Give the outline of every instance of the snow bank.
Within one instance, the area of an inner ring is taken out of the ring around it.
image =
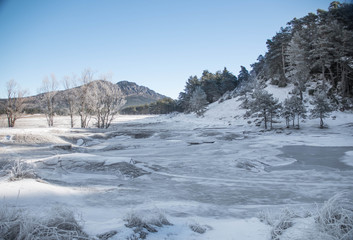
[[[66,144],[68,143],[57,135],[65,134],[69,129],[46,129],[36,128],[28,129],[6,128],[2,128],[0,131],[0,142],[6,143],[27,144]]]
[[[62,202],[71,201],[76,198],[89,193],[83,189],[66,187],[47,183],[42,181],[31,179],[24,179],[19,181],[0,181],[0,198],[3,198],[7,201],[17,201],[17,203],[26,205],[28,204],[41,205],[46,202],[47,204],[62,201]]]
[[[246,110],[240,107],[241,103],[238,98],[231,98],[233,99],[226,100],[222,102],[221,103],[217,102],[210,104],[206,113],[205,114],[205,119],[206,119],[211,122],[215,122],[216,121],[230,124],[235,123],[240,124],[244,124],[247,122],[241,117],[245,114]]]
[[[275,99],[277,98],[280,101],[278,102],[282,102],[290,95],[289,93],[293,90],[294,86],[292,85],[288,85],[287,87],[281,88],[275,85],[268,84],[265,89],[268,92],[272,94]]]
[[[150,232],[143,230],[147,233],[146,240],[158,240],[162,239],[175,240],[183,240],[187,239],[200,240],[213,240],[217,239],[228,240],[236,239],[247,240],[262,240],[266,239],[270,232],[271,227],[261,222],[258,218],[240,219],[228,219],[196,218],[188,218],[168,217],[168,220],[172,225],[153,226],[157,232]],[[125,226],[126,222],[121,219],[112,219],[114,220],[104,221],[104,225],[99,222],[95,223],[90,223],[86,222],[84,230],[94,235],[105,232],[114,231],[119,232],[111,238],[112,240],[125,239],[130,239],[132,235],[136,235],[132,229]],[[205,230],[197,232],[192,226],[198,226]]]

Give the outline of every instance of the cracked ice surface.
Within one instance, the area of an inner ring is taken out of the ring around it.
[[[339,191],[353,191],[353,172],[352,161],[353,142],[352,138],[353,128],[338,119],[335,126],[324,130],[311,127],[315,123],[309,122],[300,130],[287,130],[262,132],[235,119],[223,119],[218,122],[192,116],[178,115],[143,118],[117,122],[109,130],[87,129],[52,128],[0,129],[0,168],[1,166],[0,196],[7,202],[15,202],[19,206],[34,209],[41,209],[54,204],[64,204],[81,212],[86,223],[85,229],[93,235],[124,226],[122,219],[129,211],[147,211],[153,209],[159,209],[166,213],[175,223],[175,227],[166,227],[165,232],[148,235],[149,239],[162,239],[167,236],[174,236],[174,239],[213,239],[224,234],[222,239],[229,239],[236,234],[244,234],[242,239],[264,239],[270,230],[254,218],[259,211],[265,208],[275,209],[283,207],[298,208],[312,208],[314,204],[323,202]],[[41,180],[28,179],[12,182],[7,181],[6,170],[11,161],[19,159],[31,165]],[[191,235],[182,223],[194,220],[210,225],[212,229],[203,236]],[[255,237],[241,227],[246,224],[260,230]],[[226,234],[221,226],[232,225],[240,227],[235,230],[228,229]],[[72,144],[71,149],[62,149],[54,147],[61,144]],[[65,118],[58,119],[63,122],[69,120]]]

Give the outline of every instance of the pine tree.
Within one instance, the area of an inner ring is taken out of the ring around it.
[[[289,128],[289,126],[290,120],[295,118],[295,117],[291,108],[290,99],[288,98],[284,100],[283,106],[281,110],[281,115],[284,119],[285,117],[286,123],[286,127]],[[294,120],[293,121],[294,123]]]
[[[308,60],[307,51],[305,51],[305,41],[300,35],[297,31],[293,36],[289,44],[287,51],[287,57],[289,65],[288,67],[289,77],[299,91],[300,95],[300,99],[303,100],[303,93],[305,90],[305,84],[309,79],[310,73],[310,69]]]
[[[311,111],[311,117],[316,118],[320,118],[320,128],[324,128],[324,124],[323,119],[328,117],[330,112],[334,111],[333,107],[329,101],[325,92],[323,91],[319,91],[321,92],[316,93],[314,97],[313,103],[314,107]]]
[[[267,123],[270,119],[270,126],[272,130],[272,126],[273,118],[277,114],[280,104],[278,103],[278,99],[274,99],[272,94],[270,94],[266,91],[261,89],[256,89],[252,95],[252,100],[249,101],[248,105],[250,109],[251,114],[260,112],[262,116],[264,121],[264,126],[266,130],[267,128]]]
[[[353,84],[352,80],[353,70],[352,66],[353,56],[353,31],[347,30],[346,27],[342,27],[337,21],[334,21],[329,24],[332,30],[332,37],[331,41],[335,50],[332,52],[333,58],[333,64],[328,69],[333,87],[335,88],[338,86],[343,96],[347,97],[353,95]]]
[[[179,94],[179,99],[178,104],[180,108],[184,111],[188,113],[192,111],[191,108],[190,104],[190,100],[195,89],[201,85],[201,84],[197,76],[190,76],[186,84],[184,91]]]
[[[219,89],[220,87],[220,93],[221,91],[222,95],[228,91],[232,91],[237,85],[237,77],[235,76],[226,69],[228,68],[224,68],[224,69],[220,75],[220,84]]]
[[[247,69],[243,66],[241,66],[241,69],[238,75],[238,80],[239,84],[244,83],[242,82],[247,82],[249,80],[250,76],[250,75]]]
[[[273,125],[273,118],[278,117],[279,117],[280,111],[282,107],[281,103],[279,103],[279,100],[274,98],[271,96],[269,100],[269,108],[268,108],[270,124],[270,128],[271,130],[273,128],[272,123]]]
[[[204,91],[203,91],[201,87],[197,87],[193,93],[192,92],[192,96],[190,100],[191,111],[195,112],[198,116],[202,116],[205,110],[208,103],[208,102],[206,99],[206,95]]]
[[[289,27],[281,28],[280,32],[276,33],[276,34],[271,40],[267,40],[266,44],[267,44],[268,51],[265,56],[266,59],[267,77],[273,79],[279,87],[284,87],[287,85],[286,70],[285,53],[289,42],[291,38],[291,32]]]
[[[288,129],[289,125],[290,118],[293,122],[293,128],[295,124],[295,119],[297,116],[297,127],[300,128],[300,118],[306,118],[306,111],[307,113],[305,106],[303,102],[300,98],[295,95],[292,96],[292,97],[285,99],[282,110],[281,115],[282,116],[286,118],[286,125]]]
[[[260,79],[264,77],[265,69],[265,57],[263,55],[259,55],[256,62],[252,64],[251,63],[252,71],[257,78]],[[238,77],[238,81],[240,81],[239,78],[240,78],[239,73]],[[250,73],[249,76],[250,78]]]

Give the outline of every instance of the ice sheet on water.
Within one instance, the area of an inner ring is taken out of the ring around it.
[[[84,140],[82,139],[78,139],[76,143],[76,145],[81,146],[84,144]]]
[[[351,137],[353,129],[347,125],[351,120],[352,115],[337,113],[335,119],[326,120],[331,127],[327,129],[312,128],[319,122],[310,119],[298,130],[289,130],[292,134],[286,135],[287,130],[263,132],[240,115],[246,110],[237,108],[240,103],[236,98],[220,103],[210,105],[203,119],[191,114],[187,115],[159,116],[128,123],[115,122],[110,130],[87,129],[83,130],[57,129],[20,129],[27,134],[41,135],[47,138],[66,139],[81,152],[66,152],[40,147],[36,145],[29,148],[25,144],[13,145],[9,143],[0,151],[1,157],[22,157],[37,164],[37,172],[49,181],[42,184],[23,184],[19,181],[5,188],[6,178],[1,178],[0,196],[16,198],[19,188],[23,193],[18,202],[31,208],[39,207],[48,200],[62,202],[83,212],[87,230],[94,234],[117,230],[126,231],[122,218],[128,209],[152,209],[157,206],[165,210],[174,226],[161,229],[158,233],[149,234],[148,239],[231,239],[235,237],[242,239],[264,239],[269,229],[257,220],[251,218],[266,205],[275,208],[282,206],[312,207],[314,202],[320,203],[332,196],[333,192],[352,189],[352,171],[338,171],[324,172],[319,169],[295,170],[263,171],[263,167],[269,165],[274,166],[292,163],[296,157],[284,156],[281,147],[287,145],[346,146],[353,145]],[[213,228],[201,235],[190,230],[188,223],[194,217],[201,226],[208,225]],[[117,170],[122,173],[124,167],[133,173],[135,168],[150,173],[133,178],[121,178]],[[19,133],[18,129],[0,129],[1,136],[14,135]],[[245,159],[251,170],[245,170],[236,166],[238,159]],[[343,156],[342,161],[348,161],[353,154],[349,151]],[[46,188],[49,198],[42,197]],[[188,145],[188,142],[195,142],[203,144]],[[283,127],[283,123],[276,123],[276,127]],[[44,188],[37,196],[38,188]]]
[[[353,151],[347,151],[346,153],[345,151],[345,155],[342,157],[341,161],[346,164],[352,167],[353,167]]]

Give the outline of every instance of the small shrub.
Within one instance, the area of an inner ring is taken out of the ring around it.
[[[260,211],[257,215],[258,219],[259,217],[260,222],[262,222],[266,224],[267,225],[272,226],[274,225],[274,221],[273,216],[268,210],[264,211]]]
[[[129,212],[123,220],[127,222],[125,225],[126,227],[131,228],[141,226],[143,221],[142,220],[135,212]]]
[[[203,226],[197,223],[191,223],[193,224],[189,224],[189,228],[194,232],[201,234],[205,233],[207,231],[207,227],[205,226]]]
[[[21,216],[20,212],[13,209],[3,204],[0,208],[0,233],[1,239],[7,240],[8,239],[15,239],[15,237],[19,231],[20,227],[19,223]]]
[[[27,240],[37,239],[46,240],[69,240],[73,239],[82,240],[90,239],[87,234],[85,234],[76,219],[73,212],[67,209],[60,207],[54,208],[48,215],[44,216],[31,215],[22,209],[3,205],[0,208],[0,235],[2,240],[14,240],[12,239]]]
[[[260,215],[260,221],[261,221],[268,224],[268,225],[272,226],[271,235],[271,239],[274,240],[279,240],[281,235],[282,235],[285,230],[293,226],[293,218],[298,217],[298,216],[294,214],[291,210],[287,209],[283,209],[278,217],[274,220],[269,213],[270,212],[262,212]]]
[[[29,165],[24,162],[20,160],[16,160],[13,164],[9,172],[10,172],[10,176],[11,175],[9,179],[10,181],[14,181],[26,178],[35,178],[37,177],[33,170]]]
[[[153,217],[149,219],[149,223],[158,227],[162,227],[164,225],[172,225],[168,220],[165,215],[165,214],[159,211],[153,216]]]
[[[130,235],[130,239],[145,239],[147,236],[148,232],[152,232],[153,233],[158,231],[155,227],[161,227],[164,225],[172,225],[167,219],[163,213],[158,210],[157,212],[153,212],[146,215],[139,213],[139,214],[133,211],[128,213],[126,217],[123,220],[127,222],[125,226],[133,229],[135,234],[131,236]]]
[[[101,240],[107,240],[116,235],[117,233],[118,235],[118,232],[113,230],[102,234],[97,235],[97,238]]]

